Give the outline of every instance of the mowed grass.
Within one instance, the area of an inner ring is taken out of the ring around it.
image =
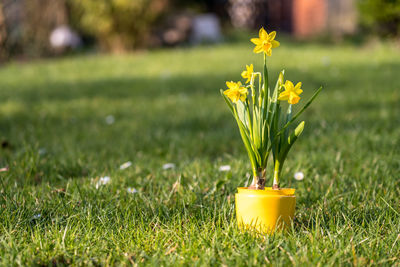
[[[285,66],[287,79],[303,82],[304,94],[299,106],[322,84],[324,89],[318,98],[302,117],[306,122],[306,128],[285,163],[282,186],[296,188],[297,203],[296,218],[291,231],[268,236],[239,231],[235,222],[234,199],[236,187],[247,185],[250,166],[235,123],[219,92],[227,80],[237,81],[245,64],[253,63],[259,71],[262,66],[261,56],[252,54],[252,44],[247,41],[189,49],[174,49],[115,56],[99,55],[79,56],[26,63],[12,63],[0,68],[0,137],[2,141],[0,167],[9,166],[9,172],[0,172],[0,265],[160,265],[206,266],[211,265],[239,266],[280,265],[320,266],[357,265],[400,265],[400,54],[397,48],[389,44],[356,46],[348,45],[326,45],[283,42],[269,60],[270,76],[275,79],[279,71]],[[110,176],[110,183],[96,188],[96,184],[102,176]],[[305,173],[304,181],[295,181],[293,175],[297,170]],[[231,165],[231,172],[219,172],[220,165]],[[128,161],[133,162],[131,167],[120,171],[119,166]],[[162,170],[164,163],[175,163],[175,169]],[[106,116],[114,116],[114,123],[106,124]],[[137,193],[127,193],[128,186],[137,189]]]

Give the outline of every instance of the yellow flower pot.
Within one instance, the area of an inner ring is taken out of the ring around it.
[[[274,190],[270,187],[263,190],[256,190],[248,189],[244,187],[240,187],[235,195],[236,211],[237,221],[240,228],[245,229],[254,229],[259,232],[264,233],[271,233],[278,229],[284,229],[290,226],[292,220],[293,220],[295,208],[296,198],[294,194],[295,190],[290,188],[284,189]]]

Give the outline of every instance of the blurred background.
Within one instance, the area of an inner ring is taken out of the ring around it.
[[[234,32],[257,29],[261,26],[267,26],[267,30],[278,30],[299,39],[319,38],[324,40],[339,41],[349,37],[359,40],[373,36],[398,39],[400,32],[400,0],[84,0],[0,0],[0,61],[15,58],[23,59],[47,56],[55,56],[74,51],[98,51],[118,53],[140,49],[168,46],[187,46],[207,42],[219,42],[225,40]]]
[[[388,265],[399,260],[400,130],[400,0],[56,0],[0,0],[0,59],[6,64],[0,64],[0,222],[0,266],[110,265],[139,264],[154,266],[183,265],[257,265],[269,257],[274,265],[313,265],[317,262],[340,265]],[[249,39],[256,36],[260,25],[269,31],[276,30],[281,46],[273,51],[268,63],[270,82],[276,81],[279,71],[285,68],[285,79],[303,83],[302,101],[293,110],[298,111],[320,85],[324,90],[302,116],[307,125],[285,164],[281,187],[294,187],[298,196],[295,227],[297,232],[284,242],[280,238],[265,239],[260,247],[254,245],[258,240],[234,233],[234,193],[237,187],[248,185],[250,165],[234,119],[219,93],[226,88],[225,81],[238,81],[245,65],[253,63],[255,70],[262,70],[262,55],[253,53],[254,46]],[[300,182],[293,177],[297,171],[305,174]]]

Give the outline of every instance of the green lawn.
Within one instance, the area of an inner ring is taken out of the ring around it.
[[[0,168],[9,165],[9,172],[0,172],[0,265],[117,265],[121,264],[206,266],[211,265],[321,265],[391,265],[400,266],[400,51],[394,46],[387,44],[357,46],[308,44],[283,42],[270,59],[270,75],[274,80],[281,68],[285,67],[288,80],[303,81],[303,102],[322,84],[324,89],[312,106],[304,114],[306,128],[285,163],[282,186],[296,188],[297,201],[296,218],[292,230],[285,234],[266,236],[240,232],[235,222],[234,199],[236,187],[246,185],[250,165],[233,118],[219,93],[226,80],[238,80],[245,64],[253,63],[261,71],[261,57],[252,53],[253,45],[248,41],[209,47],[164,50],[117,56],[97,55],[77,56],[26,63],[12,63],[0,68]],[[110,183],[96,188],[96,184],[102,176],[111,176]],[[305,180],[297,181],[292,177],[295,171],[304,171]],[[231,165],[231,172],[219,172],[220,165]],[[119,166],[129,160],[133,164],[128,168],[120,171]],[[174,163],[177,168],[162,170],[165,163]],[[137,193],[127,193],[128,186],[137,189]],[[111,115],[115,121],[111,124],[105,122]]]

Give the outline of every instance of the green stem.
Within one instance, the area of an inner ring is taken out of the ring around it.
[[[252,122],[250,118],[250,104],[248,98],[247,98],[245,103],[246,113],[247,118],[248,122],[249,133],[251,133],[248,135],[252,136],[253,135],[252,130]],[[252,110],[253,112],[254,114],[254,110]]]
[[[262,75],[263,74],[259,73],[259,87],[258,85],[259,93],[259,97],[261,100],[262,90],[262,84],[261,86],[262,80]],[[259,106],[261,106],[260,103]]]
[[[264,108],[267,109],[268,105],[269,97],[269,93],[268,80],[269,80],[268,76],[267,61],[267,56],[265,52],[264,55],[264,95],[265,93],[264,102]]]
[[[253,73],[251,79],[250,86],[252,94],[252,102],[254,108],[255,102],[255,95],[254,84],[254,80],[256,75],[257,74]]]
[[[280,164],[279,160],[276,160],[274,166],[274,179],[272,188],[275,189],[279,189],[279,185],[280,175],[281,171]]]

